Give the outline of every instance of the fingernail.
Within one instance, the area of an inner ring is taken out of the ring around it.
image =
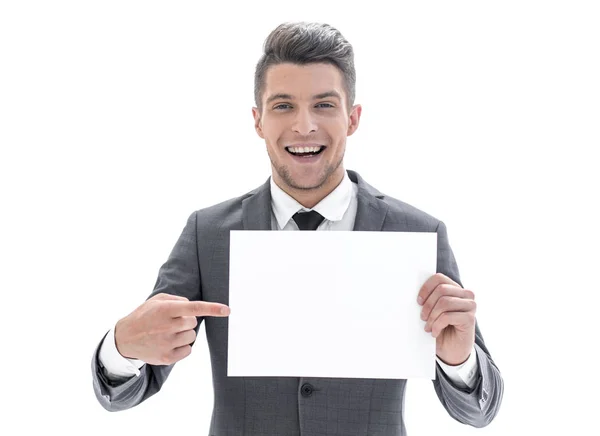
[[[423,303],[423,298],[420,296],[418,296],[417,301],[419,305],[422,305]]]
[[[222,309],[221,307],[221,314],[223,315],[227,315],[229,310],[228,309],[227,307],[223,307]]]

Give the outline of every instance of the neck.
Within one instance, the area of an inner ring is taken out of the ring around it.
[[[341,165],[337,171],[328,178],[322,186],[314,189],[300,189],[292,187],[287,184],[280,179],[275,171],[273,173],[273,180],[281,189],[293,198],[304,207],[311,209],[338,187],[345,176],[345,171]]]

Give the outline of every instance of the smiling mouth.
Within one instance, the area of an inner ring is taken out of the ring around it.
[[[294,156],[303,157],[315,156],[323,152],[326,148],[326,146],[318,146],[314,147],[285,147],[286,151],[290,154]]]

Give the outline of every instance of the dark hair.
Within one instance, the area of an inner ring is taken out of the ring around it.
[[[355,89],[356,75],[354,65],[354,54],[352,46],[337,29],[327,24],[321,23],[295,22],[287,22],[280,25],[272,31],[266,39],[264,45],[264,52],[256,66],[254,92],[255,102],[258,109],[262,112],[262,94],[264,90],[267,70],[270,66],[285,63],[291,63],[303,65],[314,63],[328,63],[337,67],[342,72],[347,99],[348,111],[352,107],[355,97]]]

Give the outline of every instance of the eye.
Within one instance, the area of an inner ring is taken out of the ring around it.
[[[283,110],[291,107],[291,105],[284,103],[282,104],[280,104],[274,107],[273,110]],[[319,103],[315,106],[317,107],[322,108],[332,108],[336,107],[329,103]]]

